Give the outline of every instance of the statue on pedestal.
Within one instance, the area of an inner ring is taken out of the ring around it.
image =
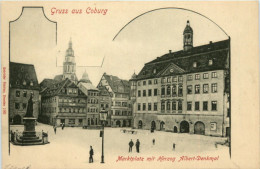
[[[28,101],[28,104],[26,113],[24,117],[33,117],[33,103],[32,96],[33,98],[32,93]]]

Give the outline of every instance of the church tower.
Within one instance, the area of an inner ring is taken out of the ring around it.
[[[70,38],[69,45],[69,46],[67,50],[66,51],[65,59],[63,63],[63,79],[66,79],[67,78],[71,80],[75,83],[77,83],[77,79],[78,80],[76,76],[76,65],[75,61],[74,50],[72,48],[72,42]]]
[[[186,51],[192,48],[193,46],[193,31],[191,27],[190,26],[189,20],[188,19],[187,24],[184,30],[183,35],[183,45],[184,51]]]

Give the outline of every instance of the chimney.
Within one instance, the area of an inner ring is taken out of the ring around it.
[[[169,50],[169,54],[173,53],[172,52],[172,50]]]
[[[210,41],[210,44],[212,44],[212,41]]]

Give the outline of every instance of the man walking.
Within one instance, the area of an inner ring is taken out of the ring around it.
[[[134,144],[131,138],[131,141],[129,143],[129,152],[132,152],[132,148]]]
[[[56,135],[56,126],[54,126],[54,131]]]
[[[136,150],[138,154],[139,152],[140,144],[139,139],[137,139],[136,144]]]
[[[89,159],[89,163],[93,163],[93,158],[94,152],[92,148],[92,146],[90,146],[90,150],[89,155],[90,155]]]
[[[152,140],[153,144],[154,146],[155,144],[155,139]]]

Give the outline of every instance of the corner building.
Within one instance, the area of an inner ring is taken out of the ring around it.
[[[138,75],[133,75],[131,81],[131,100],[133,104],[133,110],[134,128],[162,130],[178,133],[185,133],[218,136],[226,136],[230,134],[229,118],[230,116],[230,68],[229,64],[230,58],[230,40],[225,40],[200,46],[193,47],[193,31],[190,24],[188,20],[183,33],[183,50],[174,52],[170,52],[150,62],[146,63]]]

